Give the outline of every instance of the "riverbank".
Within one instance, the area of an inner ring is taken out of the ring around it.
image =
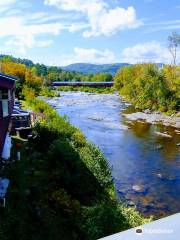
[[[148,110],[144,110],[146,111],[132,113],[128,114],[123,114],[123,116],[124,116],[129,120],[135,121],[140,120],[144,121],[151,124],[161,124],[165,126],[171,126],[176,128],[180,128],[180,118],[178,114],[174,114],[170,116],[168,116],[162,113],[158,112],[152,112]]]
[[[115,189],[109,166],[104,156],[98,148],[93,144],[88,142],[80,130],[70,124],[66,117],[62,117],[51,107],[40,99],[32,99],[26,102],[26,106],[30,108],[40,116],[36,125],[33,131],[32,138],[23,143],[18,141],[18,145],[21,144],[21,161],[15,161],[8,166],[7,173],[11,183],[8,201],[8,211],[4,213],[3,225],[0,225],[0,237],[3,239],[12,239],[12,232],[13,226],[16,226],[13,234],[13,238],[19,239],[23,236],[26,239],[58,239],[62,235],[64,240],[75,240],[82,239],[93,240],[148,222],[133,208],[126,208],[117,198]],[[15,153],[17,142],[14,140],[13,152]],[[12,154],[12,160],[16,158],[16,154]]]

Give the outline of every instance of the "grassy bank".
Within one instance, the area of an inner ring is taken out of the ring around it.
[[[39,94],[40,96],[49,97],[60,97],[60,96],[59,92],[54,89],[52,89],[49,87],[42,87],[40,93]]]
[[[92,144],[87,142],[80,130],[71,125],[67,120],[61,117],[48,105],[42,101],[37,99],[33,99],[25,103],[37,113],[41,113],[39,122],[36,126],[33,133],[34,137],[28,142],[23,142],[21,153],[22,157],[21,161],[9,165],[6,170],[7,175],[11,181],[6,209],[1,209],[0,239],[7,240],[13,239],[26,240],[38,240],[45,239],[52,240],[86,239],[88,240],[95,239],[121,231],[141,224],[146,221],[134,209],[124,207],[117,199],[110,169],[106,160],[98,148]],[[15,157],[15,143],[20,140],[15,139],[12,155],[13,160]]]
[[[92,93],[103,94],[114,93],[114,91],[115,91],[113,87],[101,87],[103,88],[94,87],[82,86],[78,87],[70,86],[63,86],[56,88],[60,91],[76,91],[87,92]]]

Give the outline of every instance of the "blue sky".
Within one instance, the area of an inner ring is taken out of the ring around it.
[[[174,31],[180,33],[180,0],[81,0],[0,0],[0,54],[9,54],[18,57],[31,59],[31,60],[49,65],[56,65],[60,66],[78,62],[84,62],[100,64],[104,63],[127,62],[133,63],[146,61],[163,62],[171,63],[171,58],[167,46],[167,37]]]

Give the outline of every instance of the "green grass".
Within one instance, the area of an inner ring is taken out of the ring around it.
[[[49,97],[60,97],[60,93],[59,95],[58,91],[55,90],[50,88],[51,87],[42,87],[40,93],[39,94],[40,96]]]

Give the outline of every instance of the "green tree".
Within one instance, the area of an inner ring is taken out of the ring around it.
[[[94,75],[91,80],[93,82],[108,82],[113,80],[112,75],[107,73],[98,73]]]

